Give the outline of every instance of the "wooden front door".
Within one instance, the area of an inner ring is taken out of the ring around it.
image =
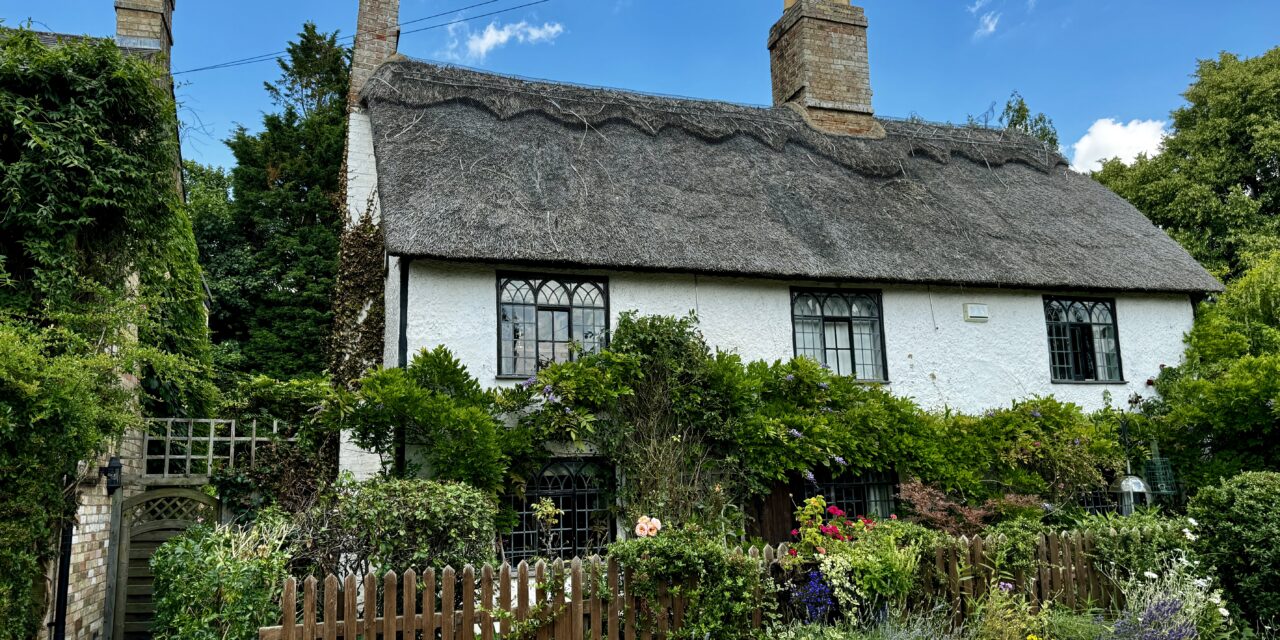
[[[153,553],[160,544],[196,523],[216,524],[219,509],[216,499],[193,489],[183,488],[166,488],[148,491],[125,500],[122,505],[121,514],[120,542],[117,553],[117,578],[115,591],[113,640],[150,640],[154,612],[152,589],[153,579],[149,562]]]

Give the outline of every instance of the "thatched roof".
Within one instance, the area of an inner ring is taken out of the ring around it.
[[[1069,171],[1063,158],[1029,137],[988,129],[885,120],[886,139],[874,140],[828,135],[812,129],[792,108],[761,108],[532,81],[401,59],[383,64],[362,91],[373,125],[380,202],[389,253],[452,260],[738,275],[807,280],[900,282],[1064,289],[1200,292],[1219,290],[1222,286],[1179,246],[1128,203],[1088,177]]]

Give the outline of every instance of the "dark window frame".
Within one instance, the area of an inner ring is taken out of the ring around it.
[[[539,286],[532,288],[534,301],[532,305],[535,315],[534,323],[536,331],[538,312],[544,310],[568,312],[567,330],[572,344],[574,334],[573,309],[595,309],[599,307],[574,307],[571,300],[568,305],[540,305],[537,300],[538,291],[546,281],[553,281],[563,286],[570,287],[586,283],[595,284],[599,289],[603,306],[604,318],[603,333],[600,339],[600,349],[607,347],[611,325],[609,279],[605,276],[584,276],[569,274],[538,272],[498,271],[495,278],[496,322],[496,339],[497,379],[516,379],[523,380],[536,373],[543,365],[540,362],[534,372],[504,372],[503,343],[503,318],[502,313],[503,303],[503,292],[506,284],[512,281],[539,281]],[[540,337],[536,332],[534,339],[535,349]]]
[[[866,471],[859,473],[853,473],[846,470],[820,472],[814,483],[801,478],[804,487],[800,492],[806,499],[821,494],[828,505],[835,505],[846,511],[849,517],[860,516],[869,516],[876,519],[885,519],[896,513],[897,503],[896,496],[900,483],[900,476],[894,471]],[[881,496],[872,496],[875,491],[883,492]]]
[[[879,332],[879,344],[877,348],[880,359],[880,378],[860,378],[855,376],[858,365],[857,360],[853,358],[854,349],[853,322],[849,322],[850,357],[854,372],[850,377],[859,382],[878,384],[886,384],[890,382],[884,323],[884,309],[882,291],[875,289],[816,287],[791,287],[788,310],[791,320],[793,351],[795,358],[800,356],[797,338],[795,305],[798,297],[807,294],[825,296],[835,294],[850,296],[865,296],[872,299],[877,309],[876,322]],[[829,317],[834,320],[842,317],[848,320],[859,316],[828,316],[824,314],[821,318],[824,326]],[[821,351],[826,352],[825,331],[821,335],[824,342]]]
[[[1043,307],[1050,368],[1050,381],[1054,384],[1083,384],[1116,385],[1126,384],[1116,302],[1116,298],[1064,295],[1043,295]],[[1063,305],[1064,312],[1071,303],[1081,303],[1089,305],[1105,305],[1111,319],[1109,324],[1092,321],[1092,311],[1089,323],[1050,320],[1050,307],[1055,304]],[[1109,326],[1114,336],[1117,378],[1099,379],[1095,342],[1097,338],[1093,328]],[[1058,376],[1059,365],[1055,363],[1054,326],[1066,327],[1069,346],[1071,378],[1062,378]],[[1086,351],[1077,350],[1082,327],[1090,327],[1088,342],[1090,348]],[[1089,369],[1092,369],[1092,378],[1088,377]]]
[[[554,457],[529,480],[522,495],[507,498],[518,520],[511,532],[502,535],[502,548],[506,560],[513,563],[541,556],[544,550],[543,532],[532,512],[533,505],[542,498],[550,498],[563,512],[552,533],[560,536],[555,547],[561,558],[566,559],[604,553],[605,547],[617,537],[617,525],[614,509],[614,491],[617,484],[616,472],[606,459],[595,457]],[[603,531],[596,531],[592,522],[603,525]]]

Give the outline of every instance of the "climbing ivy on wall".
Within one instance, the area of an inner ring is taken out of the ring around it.
[[[178,193],[176,116],[167,77],[147,61],[122,55],[111,41],[72,39],[50,48],[26,29],[0,31],[0,567],[0,639],[33,637],[45,606],[44,569],[53,553],[57,531],[74,516],[79,462],[92,459],[138,417],[139,404],[168,414],[203,413],[215,394],[206,380],[209,355],[200,273],[191,224]],[[125,383],[136,376],[140,385]]]

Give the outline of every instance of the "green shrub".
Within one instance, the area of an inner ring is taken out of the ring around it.
[[[656,600],[659,584],[686,585],[679,588],[687,599],[684,626],[672,638],[713,638],[724,640],[753,637],[751,626],[752,615],[757,607],[765,607],[769,588],[761,561],[742,553],[729,550],[720,536],[692,526],[664,530],[653,536],[617,542],[610,546],[608,552],[629,574],[628,591],[652,602]],[[653,629],[654,620],[641,619],[641,628]]]
[[[61,353],[55,342],[66,337],[49,330],[37,330],[0,319],[0,568],[0,639],[33,637],[45,608],[45,567],[53,556],[59,528],[74,519],[76,504],[67,498],[66,478],[74,478],[78,461],[93,454],[137,419],[129,395],[119,384],[119,360],[87,349],[76,349],[77,353]]]
[[[153,630],[157,640],[252,640],[258,638],[258,628],[278,622],[280,592],[285,579],[289,554],[284,546],[291,529],[280,516],[267,516],[246,529],[231,524],[214,527],[198,525],[161,545],[152,557],[156,614]]]
[[[355,481],[340,477],[333,491],[300,518],[298,535],[302,543],[294,561],[326,573],[382,573],[388,570],[403,571],[411,569],[476,566],[494,562],[496,504],[491,494],[462,483],[410,479]]]
[[[1197,522],[1199,534],[1196,547],[1203,559],[1215,567],[1222,582],[1245,615],[1253,620],[1269,623],[1280,619],[1280,472],[1246,472],[1226,480],[1217,486],[1204,488],[1191,499],[1187,514]]]

